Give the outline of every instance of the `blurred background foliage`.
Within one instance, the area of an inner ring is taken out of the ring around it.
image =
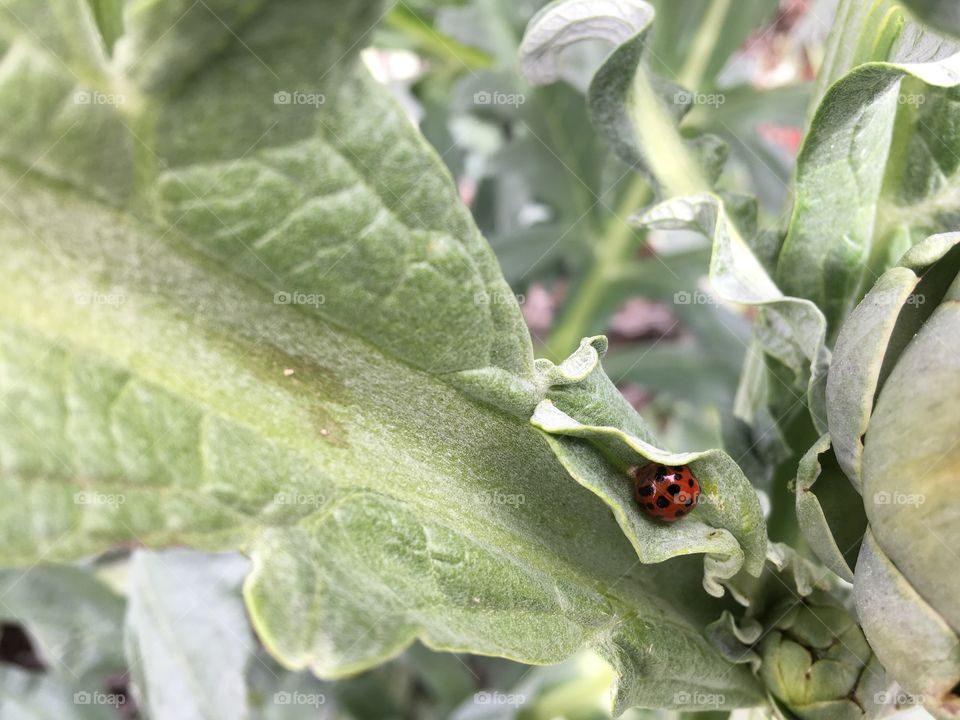
[[[376,77],[391,87],[446,164],[521,303],[540,356],[562,360],[585,335],[607,333],[612,343],[604,368],[660,436],[663,445],[678,451],[724,447],[759,485],[770,488],[754,448],[758,443],[733,415],[734,396],[747,350],[751,318],[743,309],[722,305],[706,284],[709,250],[706,240],[692,234],[634,231],[626,221],[652,198],[644,178],[615,158],[590,124],[583,95],[585,84],[609,48],[581,46],[568,58],[565,82],[535,89],[524,82],[517,67],[517,48],[528,20],[545,3],[538,0],[402,0],[392,5],[373,34],[363,59]],[[720,185],[744,219],[773,228],[784,228],[793,166],[817,68],[834,11],[833,0],[653,0],[657,10],[651,52],[653,69],[688,90],[722,99],[695,104],[682,126],[692,134],[711,133],[725,142],[730,156]],[[435,653],[419,645],[376,670],[333,683],[281,669],[261,650],[245,674],[255,718],[266,720],[314,718],[607,719],[610,668],[589,653],[555,667],[529,667],[497,658]],[[121,658],[127,556],[122,553],[79,568],[49,568],[29,573],[6,571],[0,578],[0,705],[4,717],[138,718]],[[119,707],[74,704],[73,694],[98,690],[120,697]],[[631,710],[624,718],[673,717],[676,712]],[[771,518],[771,538],[796,537]],[[770,232],[770,248],[779,248],[780,235]]]

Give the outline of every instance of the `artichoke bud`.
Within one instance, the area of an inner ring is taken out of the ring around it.
[[[818,594],[801,603],[795,600],[776,606],[770,616],[775,620],[761,642],[761,676],[771,693],[795,716],[804,720],[856,720],[865,716],[864,703],[861,699],[865,672],[871,663],[872,652],[856,620],[845,608]]]
[[[896,266],[882,275],[840,330],[827,385],[828,424],[837,460],[861,496],[868,525],[856,565],[854,587],[857,616],[873,649],[892,679],[938,717],[960,718],[960,585],[953,567],[960,542],[960,445],[957,441],[960,409],[960,233],[933,236],[913,247]]]

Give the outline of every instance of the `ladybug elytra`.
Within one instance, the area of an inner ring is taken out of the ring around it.
[[[672,522],[684,516],[694,508],[701,492],[699,483],[687,466],[668,466],[655,463],[651,463],[640,467],[631,468],[629,472],[634,479],[634,496],[641,509],[645,514],[668,522]]]

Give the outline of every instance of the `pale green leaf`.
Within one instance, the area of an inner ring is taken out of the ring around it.
[[[76,685],[62,676],[35,673],[13,666],[3,665],[0,669],[0,712],[5,720],[117,720],[117,707],[123,699],[118,695],[106,692],[93,685],[86,687]]]
[[[845,556],[853,548],[841,547],[827,519],[825,509],[837,512],[840,502],[825,503],[814,493],[813,487],[822,474],[819,457],[830,450],[830,435],[823,435],[800,460],[796,481],[796,509],[798,522],[808,544],[823,564],[849,583],[853,581],[853,571]],[[842,520],[844,528],[855,534],[864,530],[865,522],[861,512],[857,513],[858,499],[855,494],[853,513],[847,512]],[[828,483],[845,482],[845,477],[833,477],[828,478]],[[861,522],[856,522],[858,515]]]
[[[21,624],[36,645],[37,653],[50,672],[72,680],[97,673],[102,674],[121,671],[126,667],[122,652],[123,600],[97,579],[91,570],[65,566],[39,565],[31,568],[0,570],[0,617],[6,622]]]
[[[681,136],[676,125],[691,103],[690,94],[649,72],[643,59],[646,49],[648,32],[654,16],[653,7],[643,0],[635,0],[607,3],[590,0],[557,0],[546,7],[531,20],[520,48],[522,68],[530,82],[542,84],[558,79],[562,52],[572,44],[587,40],[604,41],[616,46],[591,79],[588,94],[588,102],[594,124],[610,141],[623,159],[645,173],[662,195],[690,194],[709,190],[722,162],[722,151],[704,137],[690,144]]]
[[[785,293],[813,300],[827,317],[831,345],[841,324],[869,287],[914,242],[940,229],[949,229],[959,207],[954,196],[957,136],[950,119],[958,112],[953,93],[939,88],[954,88],[960,81],[960,54],[926,63],[874,63],[857,67],[828,90],[816,112],[797,161],[797,193],[788,233],[778,260],[777,281]]]
[[[960,545],[960,504],[952,501],[960,455],[956,434],[956,399],[960,393],[960,281],[954,280],[950,290],[904,349],[879,392],[864,439],[862,494],[872,533],[878,545],[921,596],[935,608],[954,629],[960,628],[960,598],[952,583],[943,582],[944,550]]]
[[[890,675],[898,681],[906,693],[911,693],[930,710],[945,717],[954,717],[956,699],[953,693],[960,674],[960,640],[957,633],[912,585],[880,547],[872,533],[867,531],[857,564],[854,592],[857,614],[864,632],[873,650]]]
[[[828,424],[838,462],[859,492],[862,486],[863,437],[867,430],[874,403],[883,375],[888,374],[906,344],[935,309],[957,269],[956,252],[949,258],[944,258],[960,240],[960,235],[951,233],[931,237],[914,247],[892,268],[882,275],[843,325],[837,339],[826,388]]]
[[[248,570],[248,561],[235,555],[212,555],[180,550],[162,552],[136,551],[131,559],[125,632],[126,650],[133,690],[138,704],[153,720],[213,720],[226,717],[242,720],[248,716],[245,675],[255,642],[245,615],[239,586]]]

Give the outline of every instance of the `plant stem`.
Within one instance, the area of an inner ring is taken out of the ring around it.
[[[708,9],[707,14],[699,28],[683,66],[678,73],[678,83],[694,91],[699,90],[719,36],[725,25],[724,21],[729,11],[731,0],[715,0]]]
[[[493,63],[493,58],[486,52],[463,44],[437,31],[412,11],[404,8],[395,8],[385,17],[385,25],[406,35],[420,42],[423,50],[437,57],[472,70],[490,67]]]
[[[648,202],[652,196],[649,186],[640,176],[635,175],[613,214],[612,222],[607,223],[607,231],[601,243],[595,248],[592,260],[582,280],[571,289],[572,296],[545,343],[548,356],[555,361],[562,360],[574,350],[582,337],[590,333],[594,328],[596,310],[602,300],[607,283],[616,275],[635,247],[633,240],[635,230],[630,226],[625,218]]]

